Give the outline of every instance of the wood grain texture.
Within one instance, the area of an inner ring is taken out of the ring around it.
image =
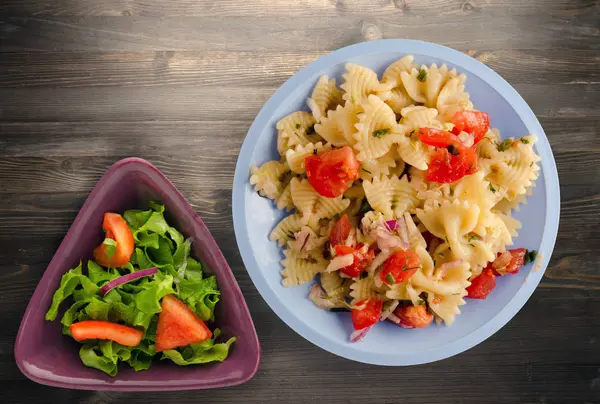
[[[153,403],[400,403],[600,403],[600,214],[600,1],[596,0],[221,0],[217,2],[202,0],[5,0],[0,3],[0,277],[0,398],[1,403],[74,403],[97,404]],[[262,300],[244,268],[232,231],[231,190],[237,154],[253,119],[270,95],[296,71],[329,51],[361,41],[381,38],[416,38],[449,45],[480,60],[499,73],[521,93],[540,120],[552,146],[561,182],[561,221],[556,247],[543,281],[518,315],[487,341],[458,356],[440,362],[408,368],[379,367],[347,361],[315,347],[288,328]],[[90,191],[106,169],[119,158],[136,155],[150,160],[174,182],[204,219],[231,266],[253,314],[263,353],[259,373],[246,385],[206,392],[140,393],[81,392],[40,386],[26,379],[14,365],[13,346],[21,316],[45,268]]]

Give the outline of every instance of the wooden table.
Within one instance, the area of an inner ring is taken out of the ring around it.
[[[600,403],[600,389],[600,153],[600,3],[596,0],[336,0],[221,0],[216,2],[196,0],[3,0],[0,5],[0,278],[0,402],[5,403],[284,403],[307,402],[342,403],[492,403]],[[292,74],[321,55],[350,44],[382,38],[416,38],[453,47],[471,55],[497,71],[520,92],[538,116],[550,140],[558,166],[562,196],[562,216],[556,248],[544,280],[519,314],[498,333],[466,353],[437,363],[407,368],[376,367],[348,361],[323,351],[294,333],[266,305],[247,276],[235,243],[231,215],[231,191],[235,161],[248,128],[263,103]],[[263,352],[259,374],[247,384],[230,389],[150,394],[72,391],[41,386],[28,380],[18,371],[13,358],[13,346],[21,316],[40,277],[91,188],[109,165],[125,156],[140,156],[156,164],[189,199],[215,236],[236,275],[254,318]]]

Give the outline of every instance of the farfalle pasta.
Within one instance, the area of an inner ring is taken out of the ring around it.
[[[537,253],[520,248],[509,249],[522,224],[511,215],[531,194],[539,173],[539,158],[534,150],[535,135],[502,140],[499,132],[491,127],[488,114],[476,110],[466,90],[466,76],[444,65],[418,66],[409,54],[393,63],[384,72],[380,80],[375,71],[356,64],[348,64],[340,86],[329,76],[319,78],[304,111],[297,111],[281,119],[276,125],[279,160],[251,167],[250,182],[259,194],[272,200],[279,209],[293,211],[274,227],[269,238],[283,249],[282,285],[288,287],[314,282],[308,296],[320,309],[352,311],[354,330],[350,340],[357,341],[378,321],[389,321],[406,328],[423,328],[434,321],[451,325],[469,297],[483,299],[493,290],[497,277],[517,272],[521,266],[534,259]]]

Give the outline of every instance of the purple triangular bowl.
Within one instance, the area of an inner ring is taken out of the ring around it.
[[[21,322],[15,345],[15,359],[20,370],[30,379],[41,384],[74,389],[133,391],[157,391],[213,388],[237,385],[246,382],[254,376],[258,369],[260,357],[260,348],[255,328],[243,296],[230,268],[210,232],[198,215],[174,185],[155,167],[147,161],[137,158],[127,158],[119,161],[109,168],[90,194],[77,216],[43,275],[29,303]],[[44,317],[62,275],[83,260],[90,259],[93,248],[103,240],[103,233],[101,229],[104,211],[121,212],[128,209],[146,207],[149,200],[154,200],[166,205],[167,219],[187,237],[192,237],[192,254],[202,262],[207,273],[216,275],[222,295],[215,314],[216,324],[223,332],[222,338],[237,337],[237,342],[233,345],[229,356],[224,362],[181,367],[167,361],[154,361],[149,370],[136,372],[125,364],[121,365],[117,376],[111,377],[97,370],[85,367],[81,362],[78,354],[79,344],[72,339],[61,334],[59,317],[53,322],[46,321]]]

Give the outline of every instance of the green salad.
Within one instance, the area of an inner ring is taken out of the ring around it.
[[[46,314],[46,320],[53,321],[57,318],[61,304],[68,302],[68,307],[61,318],[62,332],[82,343],[79,354],[84,365],[104,372],[112,376],[117,375],[119,362],[125,362],[136,371],[149,369],[155,356],[182,366],[225,360],[236,337],[217,343],[220,333],[219,329],[210,330],[205,324],[214,322],[215,308],[220,296],[215,276],[206,276],[201,263],[190,256],[191,242],[165,220],[163,206],[150,201],[149,210],[129,210],[120,215],[113,213],[105,213],[103,228],[107,234],[104,242],[94,250],[94,260],[73,268],[63,275],[60,286],[54,294],[51,306]]]

